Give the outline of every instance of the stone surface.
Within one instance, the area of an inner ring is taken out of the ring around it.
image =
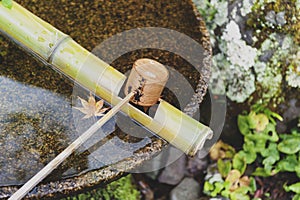
[[[200,172],[205,170],[207,168],[208,162],[207,157],[206,157],[202,159],[201,159],[196,156],[195,157],[189,158],[188,159],[187,165],[187,169],[190,174],[196,174]]]
[[[186,157],[184,154],[180,154],[182,155],[174,161],[173,162],[171,161],[169,165],[166,167],[164,169],[158,178],[159,182],[168,184],[172,185],[176,185],[177,184],[181,181],[185,174],[186,161]],[[170,156],[169,154],[168,160],[173,160],[174,156],[176,158],[178,154],[178,151],[170,151]],[[173,153],[174,155],[171,154]]]
[[[171,200],[194,200],[198,198],[199,198],[200,185],[192,178],[184,178],[180,184],[171,191]]]

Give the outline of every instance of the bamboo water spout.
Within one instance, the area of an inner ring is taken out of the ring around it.
[[[118,95],[121,88],[125,81],[126,77],[115,69],[82,47],[68,36],[36,16],[15,2],[13,2],[13,7],[9,9],[0,4],[0,29],[3,34],[7,36],[47,64],[96,94],[112,105],[116,105],[122,100]],[[134,107],[127,104],[121,110],[130,117],[137,121],[148,129],[166,140],[189,155],[194,155],[203,145],[206,139],[212,137],[212,132],[210,128],[189,117],[163,100],[160,104],[154,118],[152,118]],[[174,129],[174,124],[179,124],[179,128]]]
[[[106,114],[100,119],[95,123],[86,131],[64,150],[28,181],[16,192],[8,200],[18,200],[22,198],[34,187],[40,182],[56,168],[66,159],[78,148],[92,136],[99,129],[111,118],[125,105],[131,100],[132,102],[134,96],[136,96],[137,90],[133,90],[127,94],[125,98],[121,101]],[[139,63],[143,69],[145,67],[152,69],[153,73],[150,75],[156,79],[149,83],[148,78],[149,75],[146,73],[134,78],[128,79],[134,82],[139,82],[141,78],[145,87],[150,86],[149,90],[143,91],[145,101],[152,102],[151,104],[147,104],[147,106],[151,106],[155,104],[160,97],[163,88],[168,76],[168,72],[166,68],[161,64],[153,60],[147,59],[140,59],[135,63],[134,67],[139,67]],[[159,85],[160,89],[159,90],[151,89],[151,85]],[[160,79],[164,80],[162,84]],[[160,71],[164,70],[165,74]],[[135,73],[131,70],[131,74]],[[147,61],[145,62],[141,62],[139,61]],[[134,77],[133,75],[129,77]]]

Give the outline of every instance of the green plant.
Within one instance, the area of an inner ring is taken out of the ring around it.
[[[256,190],[255,176],[261,176],[265,177],[272,176],[280,172],[294,172],[300,179],[300,133],[299,129],[293,129],[290,134],[278,134],[276,130],[276,119],[282,120],[281,116],[260,105],[254,105],[249,114],[243,114],[238,116],[238,125],[240,132],[244,137],[243,148],[237,152],[230,146],[220,141],[212,149],[210,153],[212,159],[217,161],[217,169],[212,173],[208,173],[204,186],[204,193],[213,197],[220,195],[232,199],[250,199]],[[290,191],[295,193],[293,200],[299,200],[300,196],[300,182],[289,185],[283,185],[286,192]],[[249,165],[256,166],[254,170],[245,172]]]
[[[131,175],[129,175],[121,178],[109,184],[103,188],[94,189],[94,190],[87,192],[82,193],[77,195],[78,196],[68,197],[60,200],[102,200],[100,199],[107,200],[111,200],[109,199],[118,200],[137,200],[141,199],[141,197],[140,193],[135,187],[132,183],[132,179]]]
[[[204,193],[212,197],[215,197],[219,195],[234,200],[246,200],[250,199],[249,194],[253,194],[256,190],[256,184],[254,178],[244,175],[244,168],[242,163],[237,163],[237,159],[234,159],[235,155],[237,155],[233,147],[220,141],[212,148],[210,154],[211,158],[217,160],[217,164],[216,168],[214,172],[209,172],[205,178],[206,180],[204,184],[204,188],[203,189]]]

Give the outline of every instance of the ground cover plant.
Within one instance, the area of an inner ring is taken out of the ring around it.
[[[252,107],[250,113],[238,115],[238,124],[239,130],[244,138],[242,149],[238,150],[231,146],[220,141],[213,147],[210,153],[210,158],[216,162],[210,167],[206,176],[206,180],[204,186],[204,193],[212,197],[222,196],[233,200],[262,199],[271,195],[268,193],[264,193],[263,189],[257,186],[257,177],[268,177],[273,176],[279,173],[294,173],[296,180],[285,180],[283,187],[286,192],[293,192],[293,200],[300,200],[300,130],[296,126],[290,133],[282,134],[278,134],[276,130],[276,120],[283,120],[280,116],[266,108],[257,105]]]

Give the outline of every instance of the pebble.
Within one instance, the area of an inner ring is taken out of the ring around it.
[[[197,199],[199,195],[200,187],[199,183],[197,182],[192,178],[184,178],[180,184],[171,191],[170,199],[173,200],[193,200]]]
[[[158,179],[159,181],[159,182],[168,184],[173,185],[175,185],[179,183],[183,178],[185,174],[186,158],[187,157],[183,154],[180,156],[163,170],[161,174]],[[168,160],[174,160],[171,158],[177,158],[178,154],[178,150],[174,149],[175,150],[170,151],[170,156],[169,154]]]

